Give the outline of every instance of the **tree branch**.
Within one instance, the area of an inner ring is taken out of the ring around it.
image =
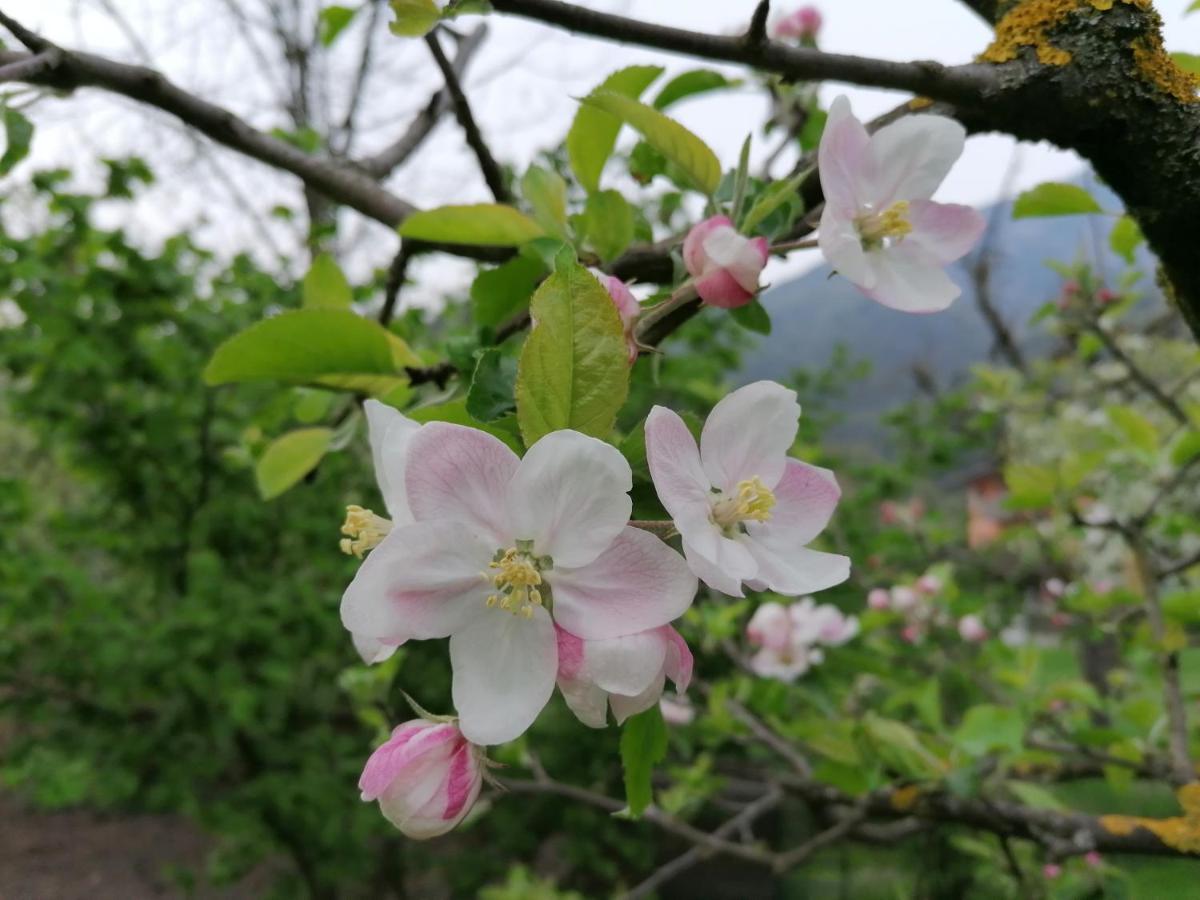
[[[968,106],[977,104],[997,85],[995,67],[973,64],[950,67],[931,61],[900,63],[824,52],[810,48],[792,47],[769,41],[758,43],[740,38],[706,34],[646,23],[553,0],[493,0],[492,6],[499,11],[533,19],[574,32],[716,60],[743,64],[799,81],[828,80],[913,92],[922,96]]]

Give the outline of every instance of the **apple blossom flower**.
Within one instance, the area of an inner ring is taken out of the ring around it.
[[[1057,879],[1062,873],[1062,868],[1059,864],[1053,863],[1048,863],[1043,866],[1043,875],[1046,879],[1051,880]]]
[[[654,705],[662,695],[666,679],[670,679],[679,692],[685,691],[691,679],[693,658],[687,644],[671,626],[664,626],[625,636],[598,640],[584,640],[561,628],[557,628],[558,663],[557,682],[565,700],[580,721],[591,727],[602,728],[607,725],[607,711],[610,706],[618,724]]]
[[[824,652],[819,648],[800,642],[779,651],[764,647],[749,660],[749,667],[755,674],[765,678],[774,678],[781,681],[790,682],[807,672],[812,666],[820,664],[824,658]]]
[[[798,603],[792,605],[789,610],[795,629],[802,639],[828,646],[841,646],[858,634],[859,624],[857,617],[847,616],[835,606],[828,604],[816,605],[812,597],[805,597]]]
[[[964,641],[973,642],[980,642],[988,638],[988,632],[980,617],[974,614],[967,614],[960,619],[957,626],[959,635]]]
[[[514,740],[530,726],[553,692],[558,665],[555,624],[586,640],[615,639],[662,626],[685,612],[698,586],[683,559],[653,534],[628,526],[632,477],[628,463],[613,446],[569,429],[546,434],[521,459],[500,440],[482,431],[442,421],[422,425],[408,440],[402,471],[387,470],[389,484],[402,480],[413,524],[394,526],[368,556],[342,598],[342,622],[352,634],[382,642],[449,637],[453,699],[465,738],[481,746]]]
[[[415,719],[397,726],[387,741],[375,750],[368,759],[359,781],[363,801],[378,801],[383,815],[406,836],[420,841],[450,832],[466,815],[479,795],[483,774],[483,750],[466,740],[455,723]]]
[[[748,304],[759,290],[759,278],[768,258],[768,243],[764,237],[748,238],[739,234],[728,217],[714,216],[694,226],[686,236],[683,246],[683,259],[699,296],[707,304],[723,308],[735,308]]]
[[[907,643],[915,645],[923,639],[923,632],[919,625],[914,623],[910,623],[903,628],[901,632],[901,638]]]
[[[917,593],[912,587],[904,586],[894,586],[891,591],[891,607],[898,611],[905,612],[913,609],[918,604],[919,598]]]
[[[880,610],[886,610],[890,608],[891,602],[890,592],[882,588],[875,588],[868,592],[867,600],[867,604],[871,609]]]
[[[635,336],[634,328],[641,309],[639,302],[625,283],[615,276],[600,272],[594,272],[596,276],[608,293],[616,307],[621,320],[631,365],[636,362],[640,348]]]
[[[942,590],[943,584],[942,579],[937,576],[926,574],[918,578],[914,585],[915,590],[920,594],[926,596],[933,596],[937,594]]]
[[[965,206],[935,203],[929,199],[962,152],[966,129],[949,118],[931,115],[908,115],[870,135],[852,112],[844,95],[833,102],[818,150],[819,173],[825,200],[818,241],[825,258],[836,271],[877,302],[901,311],[929,313],[945,309],[961,292],[943,268],[966,254],[984,232],[985,220],[977,211]]]
[[[1095,850],[1090,850],[1084,856],[1084,861],[1089,867],[1096,868],[1103,865],[1103,859],[1101,854]]]
[[[664,720],[668,725],[685,726],[694,722],[696,714],[695,709],[687,698],[676,693],[672,698],[664,694],[659,701],[660,710]]]
[[[731,392],[714,407],[703,428],[699,447],[683,420],[674,412],[658,405],[651,410],[645,425],[647,459],[657,493],[681,535],[685,557],[692,571],[711,588],[735,596],[743,596],[743,583],[756,590],[765,588],[786,595],[808,594],[840,583],[849,577],[850,560],[845,556],[812,550],[805,546],[824,530],[839,500],[840,489],[832,472],[786,456],[795,438],[800,410],[795,393],[769,381],[760,381]]]
[[[818,9],[812,6],[804,6],[781,18],[775,25],[774,32],[776,37],[784,39],[811,40],[815,38],[821,27],[823,20],[821,14]]]
[[[820,646],[840,646],[856,635],[859,629],[857,617],[847,617],[835,607],[827,604],[817,605],[810,596],[787,607],[772,601],[759,605],[746,627],[748,642],[761,648],[750,661],[750,667],[757,674],[786,681],[792,680],[823,660],[824,654]]]

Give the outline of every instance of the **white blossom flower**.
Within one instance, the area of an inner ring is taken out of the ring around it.
[[[849,575],[849,558],[806,548],[826,526],[841,494],[832,472],[786,456],[796,436],[799,409],[795,393],[767,380],[742,387],[723,398],[713,409],[703,429],[699,447],[683,420],[673,411],[656,405],[645,424],[647,457],[656,491],[682,537],[684,552],[692,571],[711,588],[740,597],[743,584],[791,596],[812,592],[843,582]]]

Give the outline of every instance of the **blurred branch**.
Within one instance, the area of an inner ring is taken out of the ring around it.
[[[393,318],[397,304],[400,291],[406,278],[408,266],[413,254],[410,245],[402,239],[401,244],[390,266],[385,286],[385,299],[378,318],[379,323],[386,327]]]
[[[1160,568],[1159,573],[1163,578],[1179,574],[1193,567],[1200,565],[1200,551],[1199,551],[1179,561]]]
[[[444,78],[456,119],[463,130],[468,144],[474,153],[484,178],[495,200],[499,203],[510,203],[512,198],[505,184],[503,173],[489,149],[476,122],[468,101],[452,65],[443,52],[437,36],[437,29],[426,35],[425,40],[436,63]]]
[[[55,68],[62,57],[56,50],[47,50],[14,62],[9,63],[0,67],[0,82],[17,81],[26,81],[37,77]]]
[[[1188,416],[1176,400],[1170,396],[1143,370],[1130,358],[1120,346],[1113,335],[1105,328],[1097,317],[1089,312],[1085,321],[1088,331],[1096,337],[1110,354],[1125,367],[1133,381],[1147,393],[1180,425],[1188,424]]]

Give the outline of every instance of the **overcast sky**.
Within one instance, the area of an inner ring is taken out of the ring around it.
[[[139,203],[128,224],[139,236],[151,241],[181,227],[199,227],[204,242],[226,251],[251,247],[269,257],[273,247],[287,247],[291,234],[265,216],[274,204],[297,204],[296,182],[223,150],[202,149],[162,116],[145,118],[132,103],[92,94],[42,102],[31,113],[40,124],[31,165],[66,165],[86,172],[88,159],[137,153],[147,157],[164,180]],[[255,10],[261,5],[249,0],[5,0],[6,11],[60,43],[135,61],[150,61],[184,87],[231,108],[264,130],[282,124],[273,101],[272,80],[228,9]],[[500,159],[522,168],[538,150],[561,141],[576,107],[573,97],[584,94],[609,71],[634,63],[663,63],[673,72],[698,65],[694,60],[567,34],[536,23],[492,14],[488,42],[471,67],[465,86],[489,142]],[[954,64],[969,61],[987,43],[989,31],[964,5],[954,0],[826,0],[815,4],[826,18],[820,41],[823,49],[898,60],[926,58]],[[1044,145],[1020,145],[1002,136],[972,137],[964,156],[943,187],[938,198],[984,206],[996,200],[1017,153],[1012,190],[1078,174],[1082,165],[1075,156]],[[383,67],[364,95],[362,151],[388,143],[426,101],[439,80],[421,45],[381,35],[376,48]],[[420,154],[392,177],[389,187],[420,206],[489,199],[456,124],[444,122]],[[743,88],[680,104],[674,114],[709,143],[726,166],[733,164],[744,137],[764,121],[767,101],[751,84]],[[602,0],[585,5],[691,29],[731,33],[742,30],[755,3],[726,0]],[[1188,0],[1159,0],[1169,49],[1200,51],[1200,16],[1183,17]],[[353,268],[385,265],[395,245],[382,226],[353,223]],[[847,92],[859,116],[866,118],[895,106],[900,94],[826,84],[823,99]],[[352,29],[338,43],[346,52],[330,65],[331,105],[338,107],[337,89],[350,81],[359,35]],[[431,282],[448,287],[466,276],[466,267],[442,260],[423,263]],[[801,255],[785,263],[772,263],[767,280],[779,281],[816,262]],[[754,155],[760,160],[773,144],[759,140]],[[777,14],[794,7],[776,2]]]

